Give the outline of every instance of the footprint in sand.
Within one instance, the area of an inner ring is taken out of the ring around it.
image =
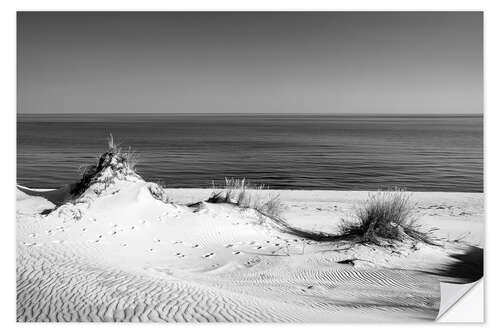
[[[246,267],[251,267],[259,263],[262,260],[258,257],[252,257],[248,258],[248,259],[245,264]]]
[[[209,258],[215,255],[215,253],[213,252],[206,254],[202,257],[205,258]]]

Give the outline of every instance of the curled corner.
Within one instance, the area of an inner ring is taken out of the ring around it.
[[[460,284],[441,282],[440,287],[441,299],[439,312],[436,318],[436,321],[439,321],[444,314],[445,314],[467,294],[472,288],[481,282],[481,284],[483,279],[472,282],[473,283]],[[465,323],[468,320],[464,320]]]
[[[454,261],[436,272],[440,277],[440,289],[441,295],[440,310],[436,319],[437,321],[482,279],[484,271],[483,266],[484,252],[482,248],[470,246],[462,253],[451,255]]]

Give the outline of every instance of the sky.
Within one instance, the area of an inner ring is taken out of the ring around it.
[[[201,12],[19,12],[17,19],[17,101],[19,113],[297,113],[352,114],[356,113],[413,114],[481,114],[483,105],[483,14],[479,12]]]

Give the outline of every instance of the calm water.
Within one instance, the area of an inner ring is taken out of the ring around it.
[[[50,115],[36,116],[18,115],[17,180],[19,184],[34,187],[53,188],[77,180],[79,166],[94,162],[99,154],[106,149],[106,139],[110,131],[123,147],[131,146],[140,156],[138,171],[146,180],[159,181],[167,187],[208,187],[213,181],[222,182],[227,177],[244,177],[258,184],[266,184],[273,188],[302,189],[372,190],[397,185],[420,191],[456,191],[483,192],[483,117],[333,116],[305,115],[101,115],[84,115],[70,116]]]

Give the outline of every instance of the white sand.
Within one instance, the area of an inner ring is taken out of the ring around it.
[[[438,277],[429,273],[437,271],[456,261],[449,254],[464,252],[466,243],[483,247],[483,195],[464,193],[414,193],[413,197],[418,203],[421,223],[427,227],[438,227],[437,235],[451,241],[460,238],[461,242],[446,242],[444,248],[421,244],[411,247],[384,248],[346,243],[315,243],[280,232],[269,223],[261,223],[253,210],[243,210],[228,204],[204,204],[198,209],[188,207],[184,204],[207,199],[211,189],[171,189],[165,190],[175,204],[167,204],[153,198],[145,182],[135,179],[131,181],[118,181],[99,195],[86,191],[79,203],[66,204],[44,217],[39,212],[55,206],[43,197],[55,199],[57,192],[22,189],[17,197],[17,321],[182,321],[197,322],[214,321],[251,322],[296,321],[300,322],[433,320],[438,313],[440,298]],[[292,225],[335,233],[341,218],[349,216],[355,206],[367,197],[367,192],[319,191],[276,191],[287,207],[284,216]],[[353,260],[343,264],[338,261]]]

